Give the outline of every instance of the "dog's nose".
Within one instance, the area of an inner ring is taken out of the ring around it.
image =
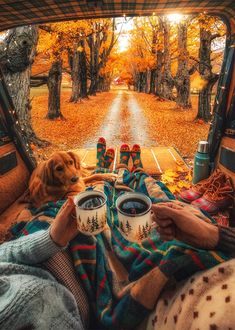
[[[71,178],[71,182],[73,183],[76,183],[78,181],[79,177],[75,176]]]

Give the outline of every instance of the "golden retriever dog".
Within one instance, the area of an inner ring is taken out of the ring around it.
[[[31,176],[29,183],[30,201],[35,207],[39,207],[50,201],[56,201],[64,198],[70,195],[74,195],[84,190],[85,190],[86,184],[99,181],[114,181],[117,175],[112,173],[96,174],[84,177],[84,174],[88,172],[81,166],[80,160],[77,154],[71,151],[65,152],[66,151],[61,151],[55,153],[47,160],[39,164],[34,170]]]

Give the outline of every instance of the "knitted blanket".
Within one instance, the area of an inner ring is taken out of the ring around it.
[[[107,205],[108,229],[104,232],[95,236],[86,236],[80,233],[70,244],[70,249],[77,274],[83,284],[93,308],[93,310],[103,329],[131,329],[137,326],[150,311],[126,294],[122,299],[118,299],[116,294],[121,284],[119,273],[126,273],[129,281],[135,281],[157,266],[168,278],[174,277],[177,281],[182,280],[201,270],[210,268],[230,258],[219,251],[211,251],[194,248],[176,240],[165,242],[161,241],[157,232],[153,229],[148,237],[141,244],[131,243],[124,238],[120,231],[115,203],[118,196],[123,193],[122,187],[148,195],[153,203],[164,202],[171,200],[175,203],[179,203],[185,207],[190,208],[192,213],[196,214],[202,221],[212,221],[198,210],[187,204],[174,200],[174,197],[162,182],[156,182],[153,178],[142,172],[131,173],[121,168],[118,173],[118,179],[115,185],[107,183],[94,187],[105,192],[108,200]],[[29,223],[21,223],[11,229],[16,237],[28,234],[47,227],[48,223],[35,220]],[[47,215],[55,216],[63,202],[49,203],[43,208]],[[35,214],[43,210],[34,210]]]

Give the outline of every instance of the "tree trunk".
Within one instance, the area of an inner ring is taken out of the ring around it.
[[[145,89],[145,93],[149,93],[150,91],[150,86],[151,74],[151,70],[147,69],[146,72],[146,80]]]
[[[94,41],[94,33],[92,33],[88,38],[88,43],[90,50],[90,84],[88,93],[91,95],[93,91],[93,87],[94,81],[93,83],[94,75],[94,61],[95,63],[94,56],[95,58],[94,49],[95,48]]]
[[[176,101],[177,105],[182,108],[185,109],[191,108],[190,84],[190,77],[188,65],[189,55],[187,49],[187,22],[183,22],[178,23],[178,53],[179,51],[178,60],[178,66],[177,73],[175,79],[175,85],[177,90],[177,94]]]
[[[135,71],[133,77],[134,82],[133,83],[134,87],[134,91],[138,91],[139,89],[139,73]]]
[[[75,41],[73,54],[72,61],[72,69],[71,73],[72,83],[72,91],[70,99],[70,103],[71,102],[77,103],[80,99],[80,88],[79,69],[79,53],[77,49],[78,47],[78,43],[76,42]],[[56,70],[57,70],[56,66],[55,69]],[[59,77],[58,78],[55,79],[59,79]],[[59,75],[59,73],[57,74]]]
[[[155,93],[156,75],[156,64],[154,68],[151,68],[150,75],[150,83],[149,92],[150,94],[154,94]],[[156,60],[156,56],[157,40],[157,31],[155,26],[152,26],[152,47],[151,52],[152,54],[155,58]]]
[[[163,63],[164,63],[162,77],[162,88],[161,93],[163,97],[170,100],[174,100],[174,96],[172,91],[174,86],[174,81],[171,72],[171,65],[170,48],[170,44],[169,40],[170,36],[170,26],[169,22],[167,18],[165,18],[162,20],[164,40],[164,44]]]
[[[156,88],[155,90],[156,96],[161,97],[162,93],[162,72],[163,58],[163,54],[162,50],[158,50],[157,53],[157,60],[156,77]]]
[[[108,92],[110,89],[111,82],[111,78],[109,74],[105,74],[104,76],[100,76],[99,79],[99,90],[101,90],[103,92]]]
[[[99,61],[100,41],[100,32],[96,33],[96,40],[94,43],[94,34],[91,35],[90,40],[90,46],[91,44],[90,51],[90,76],[91,82],[89,90],[89,94],[92,95],[96,95],[97,89],[98,89],[99,75]]]
[[[139,84],[138,91],[141,92],[145,92],[146,80],[146,71],[144,72],[140,72],[139,75]]]
[[[86,57],[85,48],[85,44],[84,40],[81,40],[80,44],[83,49],[79,54],[80,75],[80,94],[81,98],[86,98],[88,97],[87,82],[87,70]]]
[[[150,94],[154,94],[155,93],[156,79],[156,69],[152,69],[150,73],[150,88],[149,92]]]
[[[198,107],[197,119],[202,119],[207,122],[211,120],[212,115],[210,109],[211,111],[211,98],[212,90],[214,85],[218,79],[219,75],[214,75],[216,76],[214,80],[211,79],[204,88],[200,90],[199,94]]]
[[[202,25],[200,28],[200,37],[199,60],[199,71],[201,78],[205,81],[205,85],[199,92],[199,97],[198,108],[197,119],[202,119],[207,122],[211,119],[211,98],[212,90],[214,85],[217,81],[220,75],[212,73],[211,56],[211,44],[213,37],[209,29],[205,29]]]
[[[47,118],[49,119],[64,118],[60,110],[60,95],[61,91],[62,71],[62,61],[60,60],[56,60],[52,65],[50,70],[49,73],[48,80],[48,84],[47,82],[49,92],[48,101],[48,111]]]
[[[1,63],[3,69],[4,77],[16,111],[18,116],[20,126],[22,131],[22,136],[26,144],[34,143],[36,145],[42,146],[48,144],[47,142],[39,139],[36,135],[32,127],[31,118],[30,88],[31,65],[32,65],[35,57],[36,47],[38,39],[38,28],[35,26],[25,26],[9,30],[9,31],[6,37],[2,42],[0,51]]]

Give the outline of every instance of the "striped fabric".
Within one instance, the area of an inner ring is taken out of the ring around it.
[[[89,324],[89,305],[87,296],[82,285],[80,281],[76,276],[75,270],[69,253],[65,251],[61,251],[47,261],[43,264],[44,268],[48,270],[54,277],[72,293],[75,299],[78,306],[85,329],[87,329]]]
[[[187,190],[185,190],[180,192],[179,195],[180,199],[185,202],[190,203],[195,200],[202,196],[202,194],[198,192],[191,189]]]
[[[182,1],[174,0],[166,1],[168,0],[139,0],[135,1],[131,0],[122,1],[98,0],[84,0],[80,1],[74,0],[32,0],[28,1],[24,0],[0,0],[0,17],[1,25],[0,30],[8,29],[16,26],[63,20],[76,19],[107,17],[116,17],[124,15],[131,16],[150,14],[154,13],[158,14],[174,12],[187,13],[196,13],[204,11],[211,13],[217,13],[226,17],[231,21],[235,21],[235,5],[234,0],[186,0]]]
[[[208,251],[197,249],[176,240],[166,242],[162,241],[154,228],[148,238],[144,240],[142,244],[132,243],[126,240],[121,233],[115,204],[116,198],[123,192],[108,183],[96,186],[95,189],[103,190],[107,197],[107,209],[108,227],[104,232],[94,236],[80,234],[70,243],[70,249],[76,273],[86,292],[93,311],[100,323],[99,329],[112,329],[135,328],[149,312],[141,303],[134,301],[128,293],[119,301],[116,296],[116,287],[121,285],[117,275],[124,266],[129,275],[129,282],[137,280],[153,268],[157,267],[169,278],[173,277],[177,280],[182,280],[198,271],[210,268],[228,259],[228,256],[218,251]],[[204,221],[212,221],[192,206],[175,200],[173,196],[165,185],[155,180],[143,172],[131,173],[124,169],[120,169],[118,175],[118,187],[126,186],[138,192],[144,193],[150,197],[153,203],[163,202],[170,200],[181,205]],[[50,225],[44,222],[37,221],[29,223],[23,228],[14,231],[16,237],[34,232],[41,228]],[[114,255],[116,260],[115,272],[111,266]]]
[[[220,200],[215,200],[217,201],[211,200],[205,195],[192,202],[192,205],[212,215],[218,213],[220,209],[225,210],[231,205],[232,201],[230,196],[225,197]]]

